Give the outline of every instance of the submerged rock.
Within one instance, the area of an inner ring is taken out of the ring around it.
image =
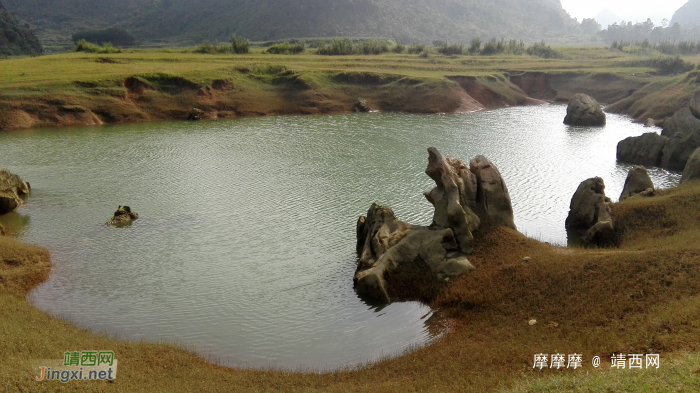
[[[357,250],[359,258],[354,281],[356,292],[388,303],[395,293],[420,292],[419,286],[445,282],[474,268],[466,257],[471,252],[474,239],[473,234],[484,220],[514,228],[512,221],[512,209],[506,187],[496,168],[484,156],[475,158],[471,171],[461,160],[441,155],[436,148],[429,148],[428,164],[425,173],[435,181],[436,187],[423,194],[434,207],[433,223],[428,227],[414,226],[397,219],[391,208],[374,204],[369,209],[366,216],[361,216],[357,223]],[[417,264],[424,267],[429,277],[422,277],[416,282],[393,282],[391,277]]]
[[[602,109],[601,105],[593,98],[585,94],[575,94],[569,101],[567,109],[567,114],[564,120],[564,124],[578,126],[601,126],[606,124],[606,116]]]
[[[619,198],[619,202],[635,195],[642,194],[645,196],[651,196],[655,194],[655,191],[653,183],[649,176],[645,167],[641,166],[636,166],[630,170],[624,184],[623,190]]]
[[[107,222],[107,225],[113,225],[117,226],[121,225],[128,224],[139,218],[139,216],[136,212],[132,212],[130,206],[122,206],[120,205],[111,220]]]
[[[25,195],[30,193],[31,189],[29,183],[24,181],[17,175],[13,174],[7,170],[0,168],[0,214],[5,214],[13,211],[23,203],[23,202],[19,195]]]
[[[565,225],[568,232],[580,238],[584,243],[592,245],[605,246],[610,245],[614,243],[614,233],[613,222],[610,212],[609,204],[611,200],[605,196],[604,191],[605,187],[603,179],[599,177],[595,177],[582,181],[573,196],[570,205],[570,210]]]
[[[700,180],[700,148],[697,148],[693,153],[687,162],[683,172],[681,183],[686,183],[692,181],[696,181]]]
[[[636,137],[629,137],[619,142],[617,146],[617,160],[621,162],[651,166],[659,166],[661,163],[663,150],[669,138],[658,134],[654,132],[650,132]]]

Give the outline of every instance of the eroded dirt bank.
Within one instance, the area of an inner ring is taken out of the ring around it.
[[[520,105],[528,105],[567,100],[576,93],[585,93],[608,105],[607,111],[629,115],[639,122],[651,118],[658,120],[671,116],[676,109],[686,105],[693,93],[700,88],[700,70],[682,76],[650,79],[631,75],[595,72],[590,73],[502,72],[480,77],[451,75],[441,78],[421,79],[383,73],[365,72],[324,72],[318,71],[298,72],[290,70],[268,68],[263,71],[240,69],[232,76],[199,82],[167,74],[148,74],[131,76],[124,79],[99,82],[76,82],[59,93],[25,92],[18,94],[0,94],[0,131],[44,127],[81,126],[164,120],[186,120],[192,108],[202,109],[208,119],[267,115],[337,113],[350,112],[359,98],[365,99],[370,109],[391,112],[426,113],[458,113]]]

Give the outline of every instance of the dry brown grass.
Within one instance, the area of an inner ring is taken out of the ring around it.
[[[438,342],[405,355],[357,370],[322,374],[230,369],[214,365],[172,345],[122,342],[83,330],[40,312],[18,297],[47,276],[47,252],[0,237],[2,289],[0,295],[0,391],[119,391],[123,392],[158,391],[295,391],[323,392],[490,391],[522,386],[523,381],[543,381],[555,375],[574,378],[577,385],[586,384],[586,373],[598,374],[589,364],[594,354],[608,360],[611,353],[660,353],[663,362],[679,353],[700,351],[700,229],[700,183],[662,192],[659,197],[643,199],[632,198],[613,207],[623,236],[619,250],[556,248],[525,237],[509,229],[493,228],[480,231],[472,260],[477,269],[437,291],[432,304],[456,326]],[[34,382],[30,359],[59,358],[64,351],[92,348],[113,349],[120,362],[118,379],[113,382]],[[537,353],[584,354],[584,370],[533,372],[533,355]],[[531,327],[527,321],[534,318],[539,322]],[[617,373],[614,379],[627,378]]]

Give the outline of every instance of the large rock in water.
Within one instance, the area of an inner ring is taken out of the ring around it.
[[[19,177],[5,169],[0,168],[0,214],[5,214],[15,210],[19,206],[23,203],[20,195],[30,194],[31,189],[30,185]]]
[[[354,278],[355,287],[358,293],[389,303],[396,293],[405,292],[404,286],[440,282],[460,275],[474,268],[466,257],[471,252],[474,238],[472,233],[480,227],[482,220],[515,228],[512,222],[512,209],[506,187],[496,168],[484,157],[477,157],[473,166],[477,173],[469,169],[461,160],[441,155],[437,149],[429,148],[428,166],[425,173],[435,181],[436,187],[423,194],[434,207],[433,223],[428,227],[414,226],[397,219],[391,208],[373,204],[366,215],[359,218],[357,224],[357,250],[359,257],[357,271]],[[419,284],[394,283],[391,278],[394,274],[415,265],[425,266],[431,277],[422,277]]]
[[[623,190],[618,200],[621,201],[637,194],[642,194],[650,196],[655,193],[653,182],[651,180],[645,167],[641,166],[636,166],[630,170],[624,184]]]
[[[603,179],[598,177],[585,180],[581,182],[571,200],[569,213],[565,223],[568,233],[580,238],[586,244],[602,246],[612,245],[614,242],[614,229],[609,204],[611,200],[605,196],[605,187]]]
[[[663,149],[669,138],[658,134],[654,132],[650,132],[636,137],[629,137],[619,142],[617,146],[617,160],[621,162],[651,166],[659,166],[661,162]]]
[[[681,183],[684,183],[692,181],[700,181],[700,148],[696,149],[687,162],[682,175]]]
[[[606,116],[602,109],[601,105],[593,98],[585,94],[575,94],[569,101],[567,109],[567,114],[564,120],[564,124],[578,126],[601,126],[606,124]]]

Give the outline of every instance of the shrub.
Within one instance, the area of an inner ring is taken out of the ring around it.
[[[193,49],[193,53],[214,54],[219,54],[230,53],[232,49],[226,44],[221,44],[206,42]]]
[[[406,46],[400,43],[398,43],[392,48],[392,52],[400,54],[406,52]]]
[[[107,43],[119,46],[131,46],[135,44],[136,40],[132,35],[122,28],[118,27],[113,27],[101,30],[79,31],[72,35],[73,42],[77,44],[79,41],[83,40],[100,45]]]
[[[446,42],[442,42],[440,46],[438,46],[437,51],[441,54],[448,56],[453,55],[459,55],[463,54],[465,50],[464,45],[460,43],[450,44]]]
[[[324,42],[320,42],[317,51],[318,54],[323,55],[350,55],[354,53],[354,46],[352,40],[345,38],[341,39],[333,39],[328,46]]]
[[[76,52],[99,53],[121,53],[123,49],[114,46],[110,43],[106,43],[102,46],[88,42],[83,39],[78,42],[74,51]]]
[[[469,49],[469,53],[473,54],[477,54],[481,52],[481,48],[482,42],[479,37],[476,37],[471,40],[470,48]]]
[[[376,55],[384,53],[389,52],[389,47],[387,42],[374,39],[370,39],[355,45],[355,52],[359,54],[370,55]]]
[[[426,45],[421,43],[413,43],[407,50],[409,54],[419,54],[423,52],[426,48]]]
[[[694,69],[695,65],[684,60],[679,56],[666,56],[643,60],[631,61],[623,63],[625,66],[634,67],[640,66],[656,68],[660,74],[667,75],[684,73]]]
[[[248,39],[242,37],[238,37],[235,33],[230,39],[232,52],[236,54],[245,54],[249,53],[250,43]]]
[[[551,48],[551,46],[547,46],[544,40],[542,40],[541,43],[536,43],[527,48],[526,52],[530,55],[549,59],[562,57],[559,53]]]
[[[272,45],[263,53],[276,54],[298,54],[304,52],[306,49],[306,45],[304,41],[293,44],[289,44],[291,43],[285,41],[285,42],[277,44]]]

